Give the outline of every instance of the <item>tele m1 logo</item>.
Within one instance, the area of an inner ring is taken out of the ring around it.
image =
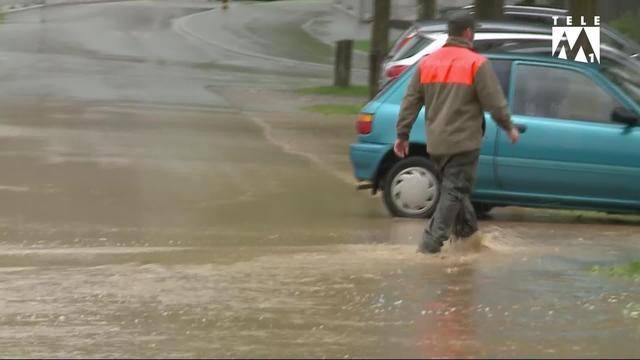
[[[600,26],[587,26],[584,17],[580,17],[580,25],[574,26],[571,17],[566,17],[566,26],[557,26],[559,17],[554,17],[554,25],[552,28],[552,56],[563,59],[588,63],[600,63]],[[593,21],[594,25],[599,25],[599,16],[595,16]]]

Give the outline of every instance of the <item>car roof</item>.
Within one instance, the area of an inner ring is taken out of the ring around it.
[[[515,39],[534,40],[552,40],[551,34],[538,34],[522,33],[500,32],[487,32],[485,33],[476,33],[475,36],[474,41],[483,40],[511,40]],[[418,36],[434,39],[448,38],[448,34],[442,32],[432,33],[428,33],[420,32]]]
[[[481,32],[502,32],[527,33],[550,34],[552,29],[546,24],[533,24],[530,22],[508,21],[481,21],[476,24],[476,33]],[[447,21],[443,20],[428,20],[430,21],[418,22],[414,25],[417,31],[422,33],[437,32],[447,32]]]
[[[519,14],[542,15],[562,15],[570,13],[567,9],[550,7],[535,6],[517,5],[505,5],[503,8],[505,13],[515,14]]]
[[[576,67],[588,69],[593,69],[597,70],[598,66],[595,64],[584,63],[570,60],[562,59],[550,56],[540,55],[532,55],[517,53],[506,53],[482,52],[481,54],[491,60],[494,59],[499,59],[517,61],[530,61],[538,63],[554,64],[565,65],[569,65],[573,67]]]
[[[543,6],[512,5],[503,5],[503,12],[518,13],[528,13],[536,15],[560,15],[569,13],[567,9],[551,7]],[[459,9],[468,10],[473,10],[475,7],[474,3],[469,5],[465,6]],[[457,8],[452,8],[449,10],[454,10]]]
[[[551,27],[555,21],[554,18],[558,19],[560,25],[562,26],[566,15],[570,13],[568,9],[543,6],[511,5],[503,5],[503,12],[504,16],[502,20],[487,20],[479,22],[476,32],[497,31],[504,31],[538,33],[551,33]],[[464,6],[446,6],[439,10],[440,18],[435,20],[420,20],[414,23],[412,29],[419,31],[432,32],[442,32],[446,31],[446,19],[452,14],[462,12],[474,14],[475,8],[475,4]],[[609,38],[620,47],[629,55],[634,56],[640,56],[640,44],[603,22],[600,26],[603,35]]]
[[[597,70],[601,64],[595,63],[586,63],[553,57],[550,52],[546,55],[536,54],[529,54],[517,52],[502,52],[482,51],[481,54],[489,58],[517,60],[531,60],[531,61],[580,66]],[[630,57],[623,52],[615,48],[605,45],[601,45],[600,53],[601,59],[610,59],[627,63],[635,67],[640,71],[640,61]]]
[[[557,8],[542,6],[504,5],[503,10],[504,19],[514,21],[539,22],[552,23],[554,16],[562,17],[569,14],[569,10],[561,8]],[[440,16],[445,17],[462,12],[473,14],[475,13],[475,7],[473,4],[461,7],[450,6],[452,7],[445,7],[440,10]]]

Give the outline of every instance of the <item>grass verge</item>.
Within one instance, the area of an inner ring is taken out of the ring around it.
[[[640,280],[640,260],[636,260],[624,265],[613,266],[609,267],[604,267],[596,266],[591,269],[592,273],[603,274],[613,277],[617,277],[630,278]]]
[[[340,87],[332,86],[326,86],[312,87],[299,89],[299,92],[303,94],[320,95],[346,96],[359,97],[368,97],[368,86],[357,85],[344,88]]]
[[[365,52],[369,52],[370,48],[370,40],[355,40],[353,45],[355,50],[357,50]]]
[[[363,105],[357,104],[321,104],[319,105],[308,106],[303,108],[306,111],[318,113],[326,115],[353,115],[358,114]]]

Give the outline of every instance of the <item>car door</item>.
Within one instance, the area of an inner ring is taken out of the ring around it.
[[[496,145],[496,163],[498,183],[505,196],[518,202],[531,202],[548,204],[625,207],[640,207],[640,170],[640,129],[609,121],[611,112],[622,103],[606,86],[606,81],[595,72],[569,66],[523,62],[514,62],[511,79],[510,100],[514,123],[525,129],[518,144],[512,145],[504,133],[500,133]]]
[[[498,184],[495,175],[495,149],[496,137],[498,133],[498,129],[489,112],[485,113],[483,144],[480,150],[479,162],[474,190],[473,199],[481,201],[492,197],[493,193],[498,190]],[[508,94],[509,81],[512,61],[509,59],[491,59],[491,64],[502,88],[504,94]]]

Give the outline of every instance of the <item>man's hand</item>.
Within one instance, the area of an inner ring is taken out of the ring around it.
[[[409,143],[407,140],[397,139],[394,145],[394,151],[395,153],[398,157],[403,158],[408,155],[409,151]]]
[[[519,130],[515,127],[513,127],[508,134],[509,137],[512,143],[513,144],[514,144],[519,140],[520,134]]]

